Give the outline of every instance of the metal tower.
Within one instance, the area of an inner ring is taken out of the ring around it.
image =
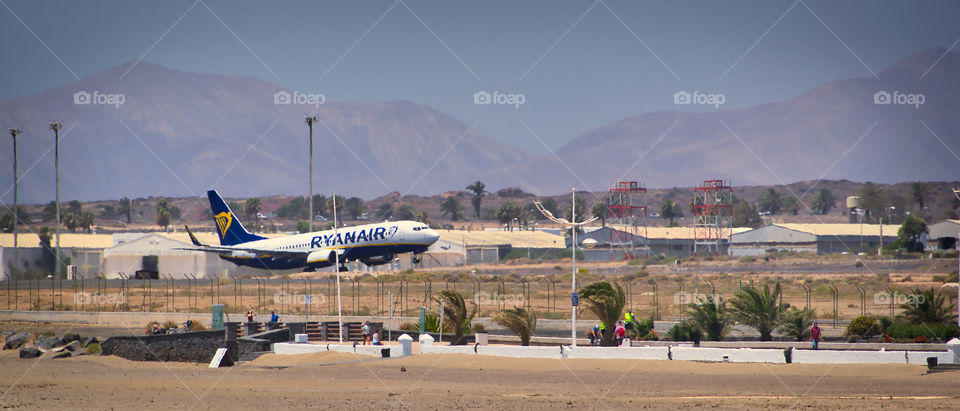
[[[649,246],[647,238],[647,222],[646,189],[642,182],[634,181],[622,181],[615,184],[609,191],[608,205],[610,213],[610,219],[616,229],[611,229],[609,239],[611,260],[617,260],[621,259],[630,260],[640,255],[649,256]]]
[[[732,234],[732,217],[733,213],[732,198],[732,189],[730,180],[706,180],[694,189],[693,213],[694,217],[694,255],[719,255],[721,251],[721,244],[725,243],[729,246]]]

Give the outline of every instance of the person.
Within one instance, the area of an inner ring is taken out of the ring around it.
[[[590,340],[590,345],[595,345],[600,341],[599,328],[598,326],[594,326],[589,330],[586,332],[587,336]]]
[[[271,311],[271,313],[270,322],[271,322],[275,323],[280,321],[280,317],[279,316],[275,311]]]
[[[375,331],[372,335],[372,345],[377,346],[378,346],[382,345],[379,338],[379,335],[378,331]]]
[[[821,330],[819,326],[817,321],[813,321],[813,323],[810,329],[810,336],[812,343],[812,350],[818,350],[818,345],[821,338]]]
[[[365,321],[362,328],[362,345],[366,345],[366,344],[370,339],[370,326],[369,321]]]
[[[252,310],[248,310],[247,315],[247,322],[253,322],[255,314],[254,313]]]
[[[628,329],[633,330],[634,328],[635,320],[635,316],[632,310],[628,310],[626,314],[624,315],[625,327]]]
[[[615,333],[616,343],[618,346],[622,344],[623,339],[625,338],[625,328],[623,322],[624,321],[619,321],[615,329]]]
[[[154,321],[151,327],[151,333],[154,334],[161,334],[161,331],[159,325],[157,321]]]

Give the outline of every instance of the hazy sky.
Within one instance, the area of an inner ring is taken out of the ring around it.
[[[853,77],[870,77],[900,59],[926,48],[955,46],[960,36],[960,1],[620,1],[395,1],[334,2],[194,1],[64,1],[0,0],[0,48],[2,52],[0,99],[32,94],[139,58],[179,70],[257,77],[297,91],[325,94],[327,100],[365,102],[404,100],[431,105],[476,126],[491,137],[543,155],[586,131],[624,117],[658,110],[710,110],[712,106],[674,106],[673,94],[679,90],[723,93],[727,99],[721,110],[786,99],[826,82]],[[524,94],[521,107],[473,104],[475,91]]]

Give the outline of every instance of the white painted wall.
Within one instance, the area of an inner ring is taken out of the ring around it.
[[[729,362],[769,363],[785,363],[785,358],[782,350],[776,349],[750,349],[746,348],[734,349],[693,347],[673,347],[671,350],[673,360],[704,361],[711,361],[720,362],[724,361],[724,356],[727,356]]]

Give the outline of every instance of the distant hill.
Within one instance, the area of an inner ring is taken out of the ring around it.
[[[509,180],[510,175],[524,176],[545,193],[561,192],[582,181],[593,190],[604,190],[620,178],[645,181],[649,187],[691,186],[704,179],[725,178],[740,186],[789,183],[820,178],[883,182],[955,180],[960,170],[960,107],[960,54],[942,49],[931,49],[912,55],[879,73],[878,78],[859,78],[830,82],[786,101],[737,109],[694,113],[670,111],[640,114],[597,128],[578,137],[557,151],[558,159],[549,156],[537,162],[511,166],[501,178]],[[893,104],[874,104],[874,93],[880,91],[925,95],[925,102],[918,107]],[[938,138],[954,151],[946,149]]]
[[[567,192],[571,186],[604,192],[617,179],[645,181],[649,188],[689,187],[704,179],[727,178],[736,186],[761,186],[827,179],[884,182],[956,180],[960,167],[960,55],[935,48],[912,55],[872,77],[833,81],[783,102],[707,112],[660,112],[640,114],[586,132],[549,156],[537,156],[474,131],[469,124],[433,108],[404,101],[363,104],[328,101],[318,107],[306,104],[274,104],[275,93],[289,90],[256,78],[182,72],[142,61],[124,76],[130,62],[59,88],[0,102],[0,122],[26,130],[20,139],[21,202],[41,203],[53,198],[52,132],[46,127],[48,120],[63,119],[65,132],[61,143],[62,199],[92,200],[160,196],[200,196],[212,186],[228,197],[295,195],[307,192],[307,127],[302,117],[309,112],[322,120],[315,127],[315,193],[335,192],[371,199],[393,192],[427,196],[460,189],[479,179],[492,191],[512,186],[541,196]],[[122,93],[126,99],[120,107],[74,103],[75,92]],[[918,107],[894,104],[874,104],[874,93],[924,94],[925,102]],[[12,151],[0,149],[0,181],[12,181]]]
[[[229,197],[307,192],[308,132],[304,114],[317,114],[321,122],[314,126],[314,192],[338,191],[370,198],[391,191],[422,193],[443,191],[451,187],[464,187],[490,170],[535,160],[535,156],[487,137],[465,123],[430,107],[402,101],[367,104],[328,102],[321,105],[275,104],[274,93],[285,89],[255,78],[181,72],[141,61],[120,81],[129,63],[64,86],[33,95],[0,102],[0,123],[23,127],[25,133],[20,137],[21,195],[25,202],[51,200],[54,193],[53,154],[48,152],[28,173],[26,169],[51,147],[54,138],[46,123],[55,119],[64,121],[65,134],[61,142],[62,198],[87,200],[201,194],[213,186]],[[126,100],[119,106],[74,104],[74,92],[122,93]],[[12,164],[10,149],[0,150],[0,163]],[[12,167],[1,168],[1,181],[12,181]]]

